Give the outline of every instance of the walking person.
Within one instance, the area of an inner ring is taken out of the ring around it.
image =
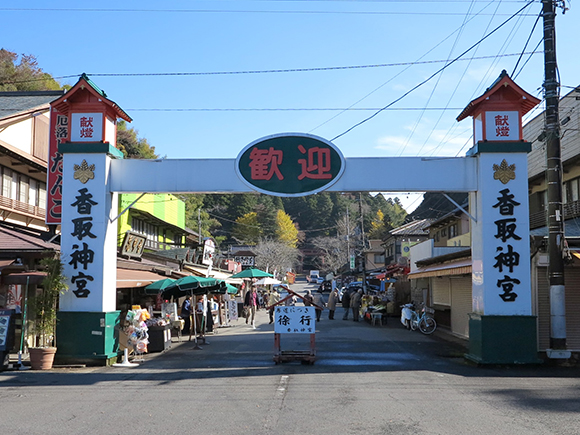
[[[316,320],[318,323],[321,319],[321,315],[324,308],[326,304],[325,303],[322,292],[320,290],[314,294],[313,299],[313,303],[315,306],[316,318]]]
[[[190,341],[191,339],[191,319],[192,313],[191,298],[190,296],[186,296],[181,308],[181,316],[184,321],[184,330],[185,332],[190,334]]]
[[[274,321],[274,314],[275,306],[280,300],[280,296],[276,290],[272,290],[269,295],[268,302],[268,306],[270,307],[269,312],[269,324],[272,324]]]
[[[258,304],[258,298],[255,287],[251,287],[251,290],[247,292],[245,298],[244,303],[244,307],[247,311],[246,324],[250,323],[253,329],[256,329],[255,324],[255,316]]]
[[[347,289],[345,289],[343,294],[342,301],[342,306],[344,310],[343,320],[348,320],[348,317],[350,306],[351,292]]]
[[[328,315],[329,320],[334,320],[334,315],[336,307],[338,300],[338,289],[336,288],[331,291],[331,292],[328,299],[327,306],[329,310],[329,317]]]
[[[359,289],[356,293],[354,293],[351,297],[350,305],[352,309],[354,319],[353,320],[358,323],[360,317],[360,313],[362,294],[363,290]]]
[[[303,299],[304,306],[312,306],[314,300],[311,294],[311,290],[307,290],[305,295]]]

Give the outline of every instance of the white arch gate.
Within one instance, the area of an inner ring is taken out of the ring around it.
[[[472,312],[470,316],[469,358],[482,363],[528,363],[537,361],[536,318],[533,314],[530,277],[528,188],[527,181],[527,154],[531,145],[521,140],[521,116],[539,101],[526,94],[502,73],[498,81],[479,98],[470,103],[459,117],[474,116],[474,145],[465,158],[345,158],[339,177],[327,190],[334,191],[368,191],[469,192],[472,221]],[[107,141],[110,119],[108,113],[103,123],[103,133],[101,142],[74,141],[74,126],[68,142],[58,145],[63,161],[61,249],[70,290],[61,297],[58,328],[58,357],[63,360],[110,359],[117,356],[116,327],[119,313],[116,309],[116,286],[117,194],[142,192],[241,193],[253,190],[238,176],[240,159],[193,159],[123,160],[120,152]],[[78,93],[90,91],[99,102],[104,101],[119,113],[120,108],[85,86],[80,86]],[[83,120],[96,113],[72,114],[72,121],[78,120],[82,137]],[[64,96],[73,101],[75,88]],[[59,107],[65,107],[68,100],[61,98]]]

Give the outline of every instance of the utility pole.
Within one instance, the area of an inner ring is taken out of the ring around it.
[[[359,192],[359,209],[360,219],[361,239],[362,273],[362,282],[363,294],[367,294],[366,285],[366,254],[365,249],[364,226],[364,219],[362,207],[362,194],[363,193]]]
[[[547,203],[548,248],[549,260],[548,273],[550,289],[550,310],[551,314],[550,345],[551,349],[566,350],[565,288],[563,250],[565,241],[562,193],[562,169],[560,139],[559,104],[559,84],[557,80],[557,75],[555,19],[555,4],[557,0],[542,0],[543,6],[544,53],[545,67],[544,92],[546,104],[545,115],[545,121],[547,172],[546,178],[547,186]]]

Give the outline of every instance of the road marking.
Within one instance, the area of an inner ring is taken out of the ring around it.
[[[278,386],[277,391],[279,395],[285,395],[287,388],[289,380],[289,376],[287,375],[282,375]]]

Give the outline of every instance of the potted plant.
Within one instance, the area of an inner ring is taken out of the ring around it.
[[[34,325],[33,329],[36,342],[36,347],[29,348],[31,368],[36,369],[48,369],[52,368],[55,352],[56,354],[56,339],[55,335],[56,331],[57,310],[59,295],[68,289],[63,271],[63,264],[58,256],[41,259],[41,265],[46,271],[46,276],[43,280],[42,284],[43,290],[37,293],[32,303],[34,311]]]

